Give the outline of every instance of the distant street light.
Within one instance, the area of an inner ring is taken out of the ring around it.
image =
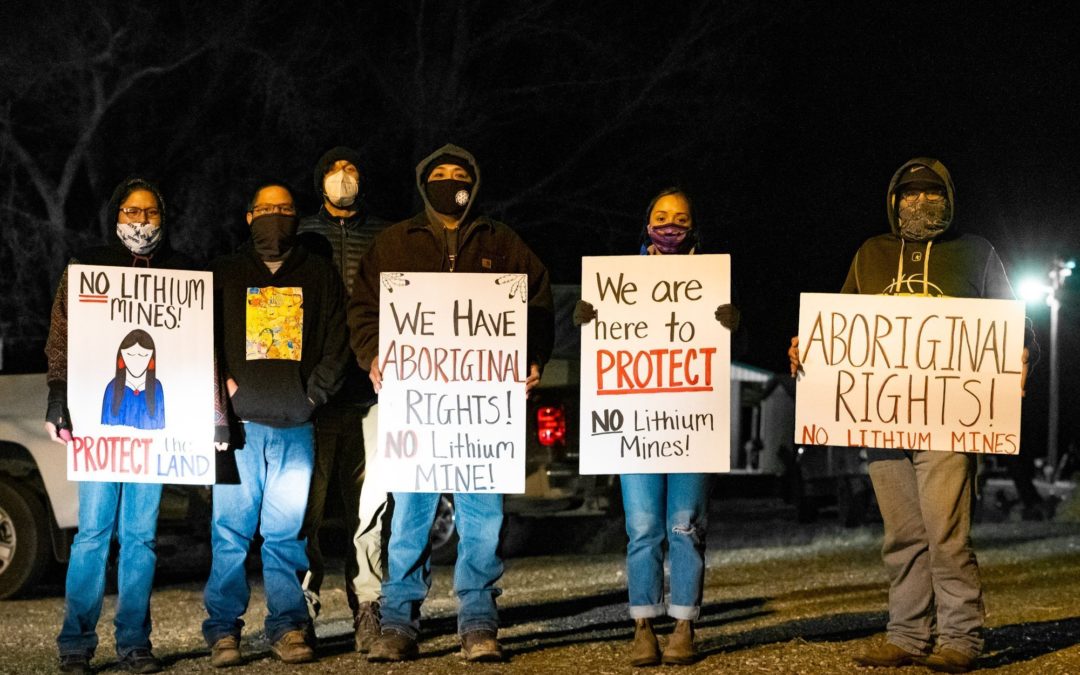
[[[1050,310],[1049,386],[1047,453],[1047,461],[1052,471],[1056,471],[1058,456],[1059,403],[1060,382],[1058,360],[1058,312],[1060,305],[1058,294],[1067,278],[1071,275],[1076,265],[1075,261],[1063,261],[1057,258],[1048,274],[1050,284],[1045,284],[1033,279],[1026,279],[1020,283],[1019,292],[1022,299],[1029,304],[1044,298]]]

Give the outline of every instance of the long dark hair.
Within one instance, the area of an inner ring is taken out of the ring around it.
[[[151,357],[146,370],[145,389],[146,403],[148,412],[151,416],[155,414],[156,400],[156,349],[153,339],[145,330],[136,329],[129,332],[121,342],[116,352],[116,373],[113,385],[111,411],[113,416],[118,415],[124,394],[126,375],[126,365],[123,361],[122,351],[136,344],[140,346],[151,350]]]

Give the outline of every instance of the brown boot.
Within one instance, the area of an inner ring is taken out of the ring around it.
[[[662,663],[666,665],[688,665],[693,663],[698,657],[693,643],[694,633],[691,620],[677,620],[675,628],[667,643],[662,656]]]
[[[630,661],[632,666],[638,667],[658,665],[660,661],[660,651],[658,642],[652,627],[651,619],[635,619],[635,633],[631,648]]]
[[[937,672],[958,673],[966,673],[972,669],[976,657],[971,655],[959,652],[946,646],[926,657],[915,659],[915,662]]]
[[[900,647],[889,642],[869,647],[853,659],[856,664],[867,667],[900,667],[915,663],[922,655],[911,653]]]
[[[380,635],[380,606],[377,601],[360,603],[354,618],[354,641],[355,651],[366,654],[370,651],[371,647]]]

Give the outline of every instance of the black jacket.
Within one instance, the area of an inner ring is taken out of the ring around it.
[[[211,266],[214,276],[218,365],[224,379],[231,377],[239,386],[231,401],[232,411],[241,419],[276,427],[294,426],[308,421],[316,408],[326,402],[341,386],[345,365],[349,358],[340,281],[331,264],[300,246],[294,247],[277,272],[272,274],[248,242],[237,253],[217,259]],[[260,336],[269,330],[258,323],[258,311],[249,310],[249,294],[254,302],[261,297],[259,291],[272,287],[289,291],[274,291],[275,298],[298,302],[301,341],[299,361],[259,352]]]
[[[387,221],[366,214],[361,204],[361,210],[349,218],[340,218],[330,215],[323,206],[317,214],[302,219],[299,228],[299,239],[309,251],[330,260],[338,272],[342,282],[343,303],[346,302],[353,285],[360,258],[369,248],[376,234],[388,225]],[[346,366],[345,379],[340,391],[333,398],[334,404],[353,405],[369,405],[377,399],[371,383],[366,373],[362,371],[353,357]]]
[[[868,294],[946,296],[953,297],[1015,299],[1000,259],[991,243],[978,235],[958,233],[954,222],[956,210],[954,185],[949,172],[939,161],[928,158],[916,158],[904,164],[893,176],[887,192],[887,212],[891,232],[870,238],[858,249],[841,292]],[[896,205],[896,183],[907,168],[915,164],[925,166],[935,173],[945,185],[950,208],[947,228],[935,238],[920,242],[905,241],[900,233]]]
[[[424,187],[426,176],[422,175],[430,162],[437,157],[448,154],[459,158],[474,170],[473,196],[459,226],[458,247],[453,272],[524,273],[528,278],[528,354],[530,362],[543,366],[550,357],[554,336],[554,311],[548,271],[519,236],[504,224],[484,216],[473,216],[473,206],[480,187],[479,171],[474,158],[467,151],[448,144],[423,160],[417,167],[417,185],[426,207],[424,211],[381,232],[361,260],[348,309],[348,317],[352,346],[361,366],[367,369],[378,353],[380,273],[385,272],[451,272],[447,240],[438,234],[443,228],[431,214]]]

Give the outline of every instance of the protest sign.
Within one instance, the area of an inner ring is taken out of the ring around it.
[[[527,340],[528,279],[525,274],[411,273],[382,273],[379,322],[379,360],[382,377],[379,405],[377,462],[383,481],[379,489],[407,492],[472,492],[523,493],[525,474],[525,382],[528,373]]]
[[[68,268],[68,399],[74,434],[68,444],[68,479],[79,480],[191,484],[212,484],[215,479],[214,442],[212,276],[205,272],[123,267],[72,265]]]
[[[726,472],[730,467],[730,332],[715,319],[716,307],[730,302],[730,256],[724,255],[584,257],[582,263],[582,297],[596,309],[598,317],[581,328],[580,469],[581,474]]]
[[[1025,326],[1023,303],[1006,300],[803,293],[800,302],[799,347],[803,370],[797,385],[795,443],[803,445],[823,445],[1004,454],[1020,452],[1021,364]]]

